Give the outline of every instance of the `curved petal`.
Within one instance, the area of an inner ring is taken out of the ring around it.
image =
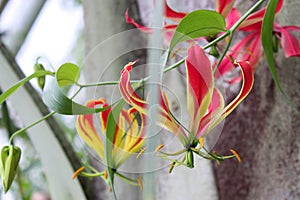
[[[127,23],[131,24],[143,32],[148,33],[152,33],[152,29],[148,27],[143,26],[134,21],[133,19],[129,17],[128,12],[128,8],[125,13],[125,18]]]
[[[127,122],[130,122],[129,127],[130,125],[129,130],[127,134],[126,140],[124,145],[124,149],[129,151],[130,152],[135,152],[141,148],[143,144],[144,140],[143,139],[145,132],[145,130],[146,116],[142,114],[139,114],[136,109],[132,108],[128,110],[128,115],[130,120]],[[138,120],[133,120],[136,119],[136,114],[140,115],[140,123],[139,125]]]
[[[233,60],[249,61],[250,62],[253,69],[253,71],[258,64],[263,54],[263,49],[261,43],[261,39],[260,32],[253,32],[241,40],[236,44],[234,45],[230,51],[222,61],[218,69],[219,75],[217,77],[231,71],[235,67],[233,62],[235,61]]]
[[[160,110],[158,118],[158,125],[174,134],[182,143],[184,145],[188,144],[187,143],[188,136],[186,134],[183,128],[177,121],[171,113],[168,101],[166,94],[164,92],[164,96],[160,95],[160,101],[159,99],[160,105]],[[162,93],[159,88],[159,93],[162,94]]]
[[[223,119],[224,118],[230,114],[246,97],[250,92],[253,86],[254,80],[254,75],[251,64],[249,62],[245,61],[242,61],[234,63],[241,69],[241,70],[243,81],[240,92],[239,93],[235,99],[229,104],[226,106],[225,111],[222,115],[223,115]]]
[[[131,105],[141,113],[144,114],[148,113],[147,112],[147,108],[146,110],[148,104],[138,96],[132,87],[130,81],[130,70],[131,72],[133,65],[137,62],[135,61],[133,62],[129,62],[123,69],[121,73],[121,76],[119,85],[120,91],[124,99],[127,103]]]
[[[164,28],[164,37],[167,45],[169,45],[176,29],[178,25],[176,24],[167,24],[169,25],[165,25]]]
[[[225,17],[230,13],[231,9],[232,9],[235,2],[235,0],[216,0],[215,8],[217,12],[224,16]]]
[[[260,10],[255,12],[248,17],[246,19],[239,27],[239,30],[247,31],[260,30],[262,25],[262,21],[266,10],[266,8],[264,8]],[[276,11],[276,15],[281,9],[283,4],[283,0],[279,0],[277,6]]]
[[[226,19],[226,29],[230,29],[238,20],[241,16],[240,12],[237,9],[233,8],[229,13],[226,18],[225,21]]]
[[[241,62],[236,62],[236,64],[241,70],[243,81],[240,92],[239,93],[234,100],[229,103],[221,113],[217,116],[215,116],[210,125],[207,129],[206,132],[209,132],[217,125],[235,109],[246,97],[250,92],[252,88],[254,81],[254,76],[253,72],[252,67],[249,62],[245,61],[239,61]]]
[[[120,91],[124,100],[139,112],[143,115],[147,115],[147,111],[148,103],[140,98],[135,92],[130,83],[130,73],[132,69],[133,64],[135,64],[135,62],[131,62],[126,65],[122,71],[119,85]],[[184,141],[185,136],[186,137],[184,132],[181,127],[172,116],[169,110],[168,104],[166,103],[167,99],[166,97],[163,98],[162,94],[160,89],[159,88],[160,106],[160,110],[158,118],[158,124],[162,127],[170,131],[176,135],[181,141]]]
[[[127,111],[123,109],[119,117],[118,126],[118,130],[115,135],[114,141],[113,152],[113,156],[115,167],[119,167],[122,164],[130,157],[135,153],[141,149],[144,144],[144,134],[145,120],[145,116],[139,113],[133,108],[132,108]],[[141,115],[140,116],[141,124],[139,125],[137,117],[137,115]]]
[[[299,38],[296,37],[289,32],[292,31],[300,31],[300,27],[292,26],[288,26],[280,28],[281,35],[280,42],[281,40],[281,45],[283,49],[284,53],[286,57],[298,56],[299,58],[300,54],[300,42]]]
[[[208,128],[212,121],[215,117],[220,116],[221,113],[224,109],[224,99],[220,91],[216,88],[215,87],[213,94],[212,99],[209,106],[208,111],[208,112],[203,118],[201,121],[197,134],[197,138],[203,137],[207,135],[208,133]]]
[[[245,61],[249,61],[249,62],[251,65],[253,70],[255,70],[259,63],[259,62],[263,55],[263,50],[261,42],[261,37],[260,32],[254,32],[246,37],[248,41],[244,47],[244,54],[243,52],[241,57],[238,56],[237,60]]]
[[[187,13],[174,11],[174,10],[170,8],[167,2],[167,0],[164,0],[165,8],[165,14],[166,18],[170,19],[174,21],[179,21],[187,15]]]
[[[190,117],[190,131],[195,134],[197,134],[198,127],[201,119],[207,111],[212,95],[214,86],[213,73],[211,65],[209,60],[202,48],[197,45],[193,45],[188,51],[188,55],[186,61],[187,90],[187,98],[188,110]]]
[[[76,121],[76,127],[77,131],[86,144],[92,148],[98,155],[101,159],[103,162],[104,160],[104,147],[103,142],[99,136],[94,126],[93,114],[89,114],[85,115],[78,115]],[[104,102],[102,98],[98,100],[91,100],[86,103],[86,106],[90,108],[94,108],[96,105],[105,103]]]

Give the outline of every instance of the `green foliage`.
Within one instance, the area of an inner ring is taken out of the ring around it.
[[[270,0],[270,1],[267,6],[266,12],[263,20],[262,27],[262,33],[261,31],[262,37],[261,35],[262,40],[262,44],[269,69],[272,75],[274,81],[276,85],[289,104],[293,107],[296,112],[300,115],[300,112],[295,104],[288,96],[284,91],[281,86],[277,73],[276,68],[273,52],[274,52],[273,29],[273,25],[275,14],[276,9],[278,2],[278,0]]]
[[[75,102],[64,94],[55,81],[54,83],[53,81],[52,85],[49,90],[44,92],[43,99],[44,103],[51,109],[57,113],[67,115],[71,115],[88,114],[101,112],[108,109],[111,106],[108,106],[104,108],[89,108],[83,105],[79,104]]]
[[[36,72],[25,78],[15,84],[4,92],[3,93],[0,97],[0,104],[1,104],[11,95],[15,92],[22,86],[27,82],[34,78],[46,76],[44,75],[52,75],[52,77],[55,73],[54,72],[46,71],[36,71]]]
[[[221,32],[227,31],[226,30],[226,25],[224,17],[220,14],[214,11],[204,10],[198,10],[191,12],[182,19],[177,28],[175,33],[174,34],[170,44],[170,50],[171,52],[175,45],[181,42],[201,37],[212,36],[213,36]]]
[[[56,78],[57,82],[60,87],[71,85],[77,82],[78,79],[80,74],[80,71],[78,66],[74,64],[70,63],[64,63],[64,64],[60,66],[56,73]]]

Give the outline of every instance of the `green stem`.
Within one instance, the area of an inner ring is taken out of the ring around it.
[[[202,48],[205,49],[206,49],[210,47],[220,41],[227,37],[229,34],[230,36],[230,31],[228,31],[226,32],[219,37],[207,44]],[[173,69],[178,67],[179,66],[183,63],[184,63],[187,57],[185,57],[183,58],[172,65],[164,69],[164,73],[169,71]]]
[[[187,151],[187,149],[183,149],[181,150],[174,153],[173,153],[159,152],[162,154],[161,156],[162,158],[162,155],[166,156],[176,156],[181,154]]]
[[[119,84],[119,81],[104,81],[106,82],[93,83],[89,84],[85,84],[75,83],[77,86],[82,87],[90,87],[101,86],[110,85],[114,85]]]
[[[207,153],[207,154],[216,160],[220,161],[218,160],[224,160],[224,157],[222,156],[216,155],[207,150],[204,146],[203,148]]]
[[[226,38],[230,33],[230,31],[228,31],[224,33],[220,36],[209,43],[202,47],[204,49],[206,49],[212,46],[213,45],[214,45],[220,41]]]
[[[19,134],[24,132],[30,128],[38,124],[48,118],[55,114],[57,112],[52,112],[47,115],[38,120],[31,124],[13,133],[9,140],[9,143],[12,144],[13,140],[14,137]]]
[[[235,158],[237,156],[233,155],[229,155],[231,156],[223,156],[224,160],[225,159]]]
[[[29,125],[17,131],[12,134],[9,140],[9,143],[12,144],[13,142],[13,138],[17,135],[22,133],[26,131],[30,128],[38,124],[43,121],[52,116],[57,112],[54,111],[50,113],[36,121]],[[80,87],[71,98],[72,99],[79,93],[82,88],[83,87]]]
[[[164,69],[163,73],[164,71],[164,73],[170,71],[175,68],[176,68],[181,65],[181,64],[185,62],[186,58],[186,57],[178,61],[172,65]]]
[[[229,29],[230,32],[234,32],[241,24],[246,18],[260,6],[265,0],[259,0],[256,4],[251,7],[239,20]]]
[[[83,88],[82,86],[79,86],[79,88],[73,95],[70,99],[72,99],[76,97],[77,95]]]
[[[226,55],[230,47],[232,40],[233,32],[229,32],[229,41],[227,45],[225,50],[222,55],[214,69],[214,72],[213,73],[215,74],[223,59]]]
[[[104,172],[94,173],[82,172],[81,171],[79,175],[81,176],[88,177],[95,177],[104,176]]]
[[[169,161],[174,162],[175,162],[175,166],[174,164],[175,167],[182,165],[188,167],[186,163],[183,162],[186,160],[185,155],[184,158],[183,157],[182,161],[174,160],[170,158],[166,157],[160,157],[162,158]]]
[[[197,149],[193,149],[191,148],[192,151],[197,155],[205,159],[207,159],[212,160],[212,156],[211,158],[209,154],[204,154],[204,153]]]
[[[115,174],[122,180],[127,183],[131,185],[138,186],[139,186],[138,181],[127,177],[120,173],[116,171]]]

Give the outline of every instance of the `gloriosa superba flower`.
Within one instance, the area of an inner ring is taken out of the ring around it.
[[[143,147],[144,143],[144,131],[145,115],[139,113],[134,107],[127,109],[122,109],[116,121],[116,129],[115,129],[112,147],[112,158],[111,167],[118,175],[117,170],[127,159],[139,151]],[[113,106],[100,113],[100,119],[102,127],[102,136],[97,132],[95,125],[94,114],[78,115],[76,122],[76,127],[79,134],[85,143],[95,151],[103,163],[104,162],[106,165],[105,148],[103,137],[105,137],[107,130],[108,117],[113,108]],[[85,105],[90,108],[94,108],[98,105],[105,107],[109,106],[104,98],[101,98],[97,100],[89,100]],[[80,173],[84,175],[88,173],[82,173],[84,168],[80,168],[76,173],[75,171],[74,178]],[[133,180],[128,178],[128,180],[132,182],[136,182],[135,186],[136,185],[140,185],[140,180]],[[107,172],[105,171],[102,173],[97,173],[106,179],[107,177]],[[91,168],[95,173],[95,169]]]
[[[186,86],[187,108],[189,115],[190,122],[187,128],[175,119],[168,104],[168,98],[160,87],[159,90],[160,104],[158,118],[158,124],[169,131],[176,135],[186,149],[186,158],[187,166],[193,167],[193,152],[203,155],[199,152],[194,149],[204,137],[224,119],[234,110],[249,93],[253,85],[253,72],[249,63],[245,61],[235,63],[240,69],[243,81],[239,94],[227,105],[225,106],[223,95],[215,85],[214,80],[214,72],[209,60],[202,48],[198,45],[194,45],[189,49],[185,64],[186,70]],[[126,65],[122,71],[119,85],[121,93],[125,101],[141,113],[147,115],[147,111],[148,103],[137,95],[130,82],[130,73],[135,62],[131,62]],[[219,157],[221,161],[224,157],[215,154],[215,157]],[[238,157],[235,151],[231,150],[233,154]]]
[[[236,66],[240,68],[241,74],[243,81],[239,94],[229,103],[225,107],[224,97],[215,85],[214,78],[214,72],[210,62],[203,49],[198,45],[194,45],[188,51],[188,55],[185,62],[186,74],[186,85],[187,109],[190,120],[188,127],[186,127],[174,117],[169,105],[167,96],[161,87],[159,87],[159,108],[157,124],[175,135],[180,140],[184,147],[182,153],[186,152],[185,158],[181,163],[186,162],[185,165],[189,167],[193,167],[193,155],[195,153],[205,158],[221,161],[227,158],[236,157],[240,160],[238,154],[232,149],[233,155],[227,156],[223,156],[206,151],[206,155],[202,152],[204,137],[234,110],[249,93],[253,84],[253,71],[249,63],[244,61],[240,62],[236,62]],[[148,103],[137,94],[130,82],[130,73],[136,61],[127,64],[122,70],[119,85],[120,92],[123,98],[131,107],[127,110],[123,108],[118,117],[116,122],[117,126],[113,137],[112,154],[112,162],[110,167],[116,171],[129,157],[142,150],[144,143],[145,119],[148,114]],[[102,126],[102,137],[98,133],[96,129],[93,114],[80,115],[77,117],[76,126],[80,136],[88,146],[90,146],[98,155],[102,161],[106,163],[104,142],[102,138],[105,137],[109,115],[112,110],[114,105],[112,107],[100,113],[100,119]],[[86,104],[87,107],[94,108],[98,105],[105,107],[110,105],[102,98],[98,100],[89,100]],[[83,167],[74,174],[76,176],[83,171]],[[105,178],[107,174],[103,172],[101,175]],[[140,184],[140,179],[135,181]],[[136,120],[138,116],[140,121]],[[199,144],[200,148],[196,149]]]

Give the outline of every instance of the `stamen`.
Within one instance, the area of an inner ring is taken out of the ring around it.
[[[173,170],[176,163],[174,160],[170,165],[168,173],[169,172],[170,174]]]
[[[227,36],[225,39],[226,44],[228,44],[230,40],[230,36]]]
[[[143,189],[142,179],[141,181],[142,177],[139,177],[137,180],[138,184],[140,188],[140,190],[144,190]]]
[[[72,177],[72,179],[74,179],[86,168],[83,166],[81,167],[75,171]]]
[[[108,178],[108,175],[107,170],[104,170],[103,173],[103,178],[106,179]]]
[[[230,150],[237,159],[239,162],[240,164],[242,162],[240,156],[239,155],[235,150],[231,149]]]
[[[177,50],[176,48],[170,56],[170,58],[174,58],[179,51],[183,49],[182,48],[178,48]]]
[[[137,154],[136,158],[139,158],[146,150],[146,148],[144,148]]]
[[[204,147],[204,138],[200,137],[202,138],[199,138],[200,149]]]
[[[155,150],[154,152],[156,153],[161,150],[164,146],[163,144],[160,144]]]

